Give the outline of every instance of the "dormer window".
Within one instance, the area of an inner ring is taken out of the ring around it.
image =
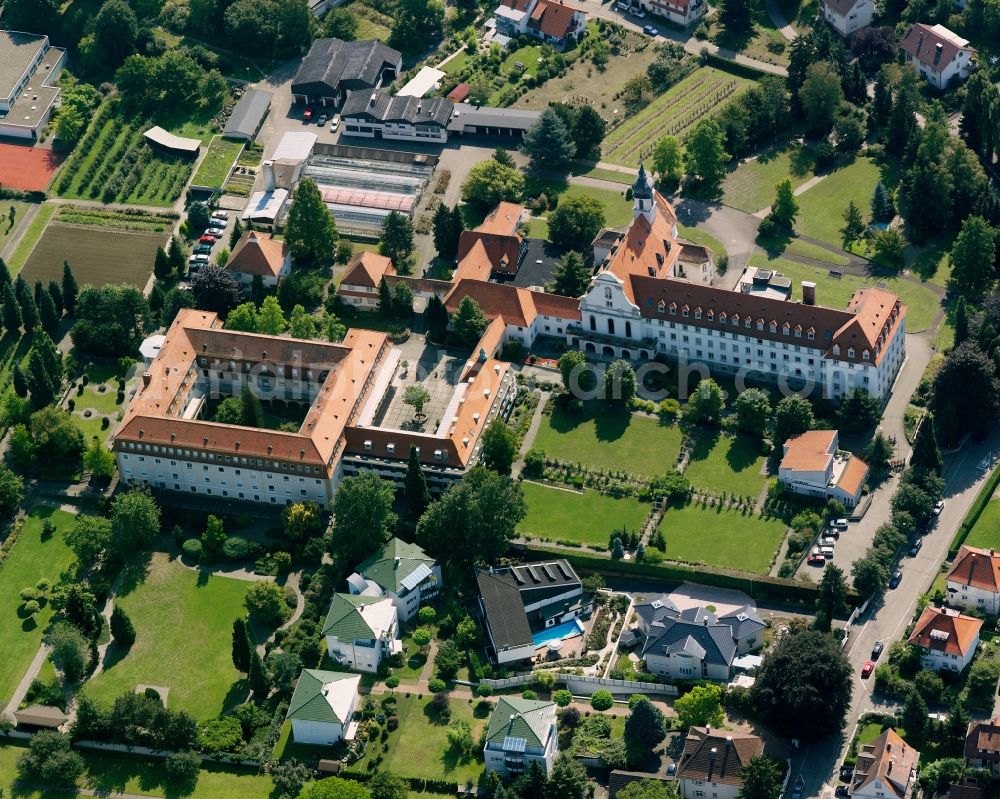
[[[868,350],[867,349],[863,351],[862,355],[862,359],[866,361],[870,360],[870,354]]]
[[[686,318],[689,316],[689,310],[688,306],[685,305],[682,309],[682,313],[681,315]]]
[[[797,325],[794,330],[794,336],[797,338],[801,338],[802,331],[801,326]]]
[[[727,319],[727,316],[725,312],[721,312],[719,315],[719,320],[720,324],[725,324]]]
[[[814,340],[815,338],[815,333],[814,329],[810,328],[807,332],[807,339],[810,340]]]
[[[670,315],[676,315],[676,304],[672,303],[669,307],[669,311]]]
[[[851,358],[855,357],[855,351],[853,347],[849,347],[847,351],[847,354],[849,358]]]
[[[769,332],[774,333],[776,332],[777,328],[776,323],[772,322],[768,325]]]
[[[694,318],[697,319],[701,319],[702,314],[700,309],[696,309],[694,312]]]
[[[665,310],[665,303],[661,300],[658,304],[657,308],[659,313],[663,313]]]
[[[782,334],[787,336],[790,332],[790,326],[786,323],[785,323],[782,328]]]
[[[764,327],[764,324],[762,320],[758,320],[756,324],[756,329],[759,331],[763,331]],[[749,319],[748,321],[748,327],[749,325]]]
[[[840,348],[838,344],[834,344],[832,347],[832,351],[834,355],[839,355],[840,353]]]
[[[714,311],[710,309],[709,309],[707,313],[707,319],[710,320],[714,320]]]

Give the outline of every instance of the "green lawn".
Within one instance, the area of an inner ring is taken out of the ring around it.
[[[412,631],[404,636],[402,640],[403,652],[403,666],[391,669],[393,674],[402,680],[418,680],[427,659],[426,654],[422,653],[419,646],[412,641]]]
[[[812,177],[813,153],[809,148],[793,146],[779,152],[762,154],[755,159],[745,161],[728,174],[723,183],[723,203],[752,214],[771,205],[775,197],[775,187],[784,178],[790,178],[794,189]]]
[[[102,441],[106,438],[117,423],[112,414],[109,414],[112,418],[107,427],[102,427],[102,421],[103,417],[99,415],[93,415],[86,418],[79,412],[74,412],[74,420],[84,435],[85,442],[89,444],[94,437],[98,437]]]
[[[737,512],[692,503],[681,508],[668,508],[660,527],[666,539],[666,554],[668,559],[690,563],[697,563],[751,572],[766,573],[785,533],[785,525],[777,520],[765,520],[755,515],[744,515]]]
[[[633,219],[633,203],[625,200],[625,185],[620,192],[587,186],[558,184],[548,181],[536,180],[529,183],[529,193],[543,192],[548,196],[556,195],[561,202],[573,197],[586,196],[597,200],[604,205],[605,225],[612,227],[620,227],[628,224]],[[547,239],[548,235],[547,220],[543,217],[532,217],[530,225],[530,238]]]
[[[138,683],[170,688],[168,704],[171,709],[186,710],[199,719],[215,717],[219,712],[243,701],[248,688],[231,663],[231,634],[233,619],[246,614],[242,604],[251,582],[197,573],[157,552],[144,582],[128,595],[119,597],[117,601],[133,621],[137,634],[136,642],[127,654],[119,656],[112,649],[109,659],[111,665],[88,686],[89,695],[108,704],[122,693],[133,691]]]
[[[38,210],[13,252],[8,264],[12,277],[17,274],[23,266],[34,247],[41,237],[45,227],[58,208],[54,203],[43,203]]]
[[[733,493],[743,496],[756,497],[764,486],[766,478],[762,471],[765,459],[757,442],[745,436],[725,436],[717,430],[703,430],[698,434],[685,475],[693,486],[719,492]]]
[[[166,778],[163,759],[143,757],[121,753],[108,753],[79,749],[87,770],[79,785],[103,795],[125,792],[134,795],[194,799],[218,799],[224,797],[243,799],[268,799],[273,789],[270,777],[234,767],[204,764],[193,792],[180,793]],[[16,792],[12,784],[16,776],[16,761],[26,747],[24,743],[11,741],[0,744],[0,789],[21,799],[52,799],[76,794],[63,791],[31,791],[18,787]]]
[[[542,450],[549,456],[571,462],[579,462],[596,469],[614,469],[650,476],[660,475],[674,463],[680,449],[682,434],[677,425],[667,425],[646,417],[632,414],[627,410],[592,401],[586,404],[584,411],[577,415],[553,406],[552,414],[545,416],[532,446]]]
[[[590,168],[580,167],[573,167],[571,174],[598,179],[627,186],[633,185],[636,179],[634,174],[595,166]]]
[[[469,56],[468,52],[463,49],[460,53],[443,65],[439,65],[437,68],[445,72],[446,74],[451,75],[458,73],[468,62]]]
[[[404,777],[455,781],[461,784],[470,779],[474,784],[483,770],[481,751],[477,750],[470,760],[460,761],[450,749],[446,734],[448,725],[436,715],[430,707],[430,697],[426,695],[422,700],[396,690],[398,700],[396,712],[399,722],[398,730],[389,733],[388,752],[384,753],[380,768]],[[477,741],[488,720],[474,717],[472,707],[467,700],[452,698],[450,704],[452,721],[466,721],[471,725],[473,741]],[[364,769],[375,753],[382,751],[380,746],[369,746],[365,757],[354,767]]]
[[[784,259],[770,259],[762,255],[752,255],[749,260],[750,265],[777,270],[793,281],[793,299],[801,300],[801,280],[815,281],[817,285],[817,301],[819,305],[841,309],[845,309],[854,292],[867,286],[883,285],[888,290],[896,293],[908,307],[906,327],[908,333],[927,331],[940,309],[940,300],[930,289],[912,280],[882,276],[863,278],[845,273],[839,278],[831,277],[827,271]]]
[[[709,233],[699,228],[689,227],[682,224],[678,223],[678,231],[680,236],[698,244],[708,247],[713,252],[714,260],[717,264],[721,257],[727,255],[727,251],[723,243]]]
[[[80,410],[89,408],[101,413],[111,415],[123,409],[117,401],[117,384],[108,384],[103,392],[91,385],[87,386],[82,395],[72,395],[75,401],[75,407]]]
[[[47,578],[53,586],[73,561],[73,555],[63,541],[62,532],[73,524],[75,517],[70,513],[40,506],[33,509],[25,520],[22,532],[8,556],[0,566],[0,652],[4,653],[0,661],[0,707],[5,706],[37,651],[52,614],[51,608],[46,604],[33,620],[22,619],[19,614],[21,589],[35,586],[40,579]],[[57,525],[57,533],[42,541],[42,523],[49,518]]]
[[[607,546],[610,534],[624,526],[630,531],[638,532],[648,513],[649,505],[634,498],[613,498],[591,490],[579,492],[524,482],[522,485],[527,506],[527,515],[518,527],[518,533],[553,540],[569,540],[589,545]]]
[[[0,204],[0,250],[6,245],[7,241],[14,232],[27,209],[31,207],[29,203],[13,200],[15,201],[6,201]],[[10,220],[8,215],[10,208],[14,208],[15,216],[13,225],[10,224]]]
[[[523,72],[518,71],[518,74],[534,77],[537,73],[538,65],[538,60],[541,56],[542,49],[541,45],[527,45],[512,52],[505,58],[500,67],[500,73],[506,75],[511,71],[516,69],[515,64],[519,62],[524,68]]]
[[[882,177],[880,167],[868,158],[858,158],[853,163],[830,174],[817,184],[798,196],[799,211],[795,227],[799,232],[837,246],[841,244],[842,237],[840,231],[844,224],[843,214],[852,199],[867,220],[870,216],[870,203],[876,185]]]
[[[979,518],[967,537],[965,544],[975,547],[1000,549],[1000,499],[992,498],[987,504]]]
[[[211,142],[205,155],[193,179],[193,185],[202,186],[210,188],[221,188],[226,179],[233,164],[243,148],[243,142],[229,140],[216,136]]]

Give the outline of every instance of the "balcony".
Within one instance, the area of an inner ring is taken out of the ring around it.
[[[590,341],[596,344],[607,344],[621,347],[654,349],[657,344],[657,340],[651,337],[645,337],[641,339],[636,339],[589,330],[578,324],[571,324],[566,327],[566,335],[576,336],[583,340]]]

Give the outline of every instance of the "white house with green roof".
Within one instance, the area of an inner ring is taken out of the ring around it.
[[[376,673],[382,658],[401,651],[402,645],[398,637],[398,619],[396,607],[392,599],[386,598],[338,593],[334,596],[322,630],[330,656],[340,664],[356,670]]]
[[[390,597],[397,609],[399,621],[404,622],[415,616],[421,604],[434,597],[440,589],[442,582],[440,566],[417,545],[404,542],[394,536],[375,554],[362,563],[356,572],[347,578],[349,593],[359,595]]]
[[[290,702],[286,718],[291,721],[293,738],[298,743],[318,745],[331,745],[342,739],[349,740],[353,738],[356,725],[352,720],[359,701],[360,675],[309,669],[304,669],[300,675]]]
[[[514,696],[500,698],[493,712],[487,732],[484,753],[486,769],[508,777],[516,777],[525,772],[532,762],[538,762],[548,774],[559,751],[556,718],[556,706],[552,701],[529,700]]]

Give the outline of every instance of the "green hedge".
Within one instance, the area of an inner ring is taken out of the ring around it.
[[[763,575],[724,571],[705,566],[692,566],[674,563],[651,564],[620,560],[616,561],[592,553],[574,552],[534,545],[524,546],[524,553],[527,559],[546,560],[556,557],[564,559],[581,572],[597,572],[605,576],[632,578],[650,578],[662,583],[679,583],[688,582],[743,591],[755,599],[772,599],[781,601],[802,602],[812,605],[816,600],[818,588],[817,584],[811,584]],[[853,591],[849,598],[852,605],[860,604],[861,598]]]
[[[748,65],[737,62],[709,52],[705,52],[699,56],[705,64],[711,66],[739,77],[743,77],[753,80],[758,80],[763,77],[773,76],[773,73]]]
[[[948,555],[949,559],[955,558],[960,547],[965,541],[1000,483],[1000,466],[997,466],[987,479],[958,529],[950,545]]]

